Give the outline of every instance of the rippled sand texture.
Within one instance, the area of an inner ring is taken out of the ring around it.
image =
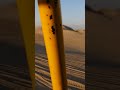
[[[67,76],[68,86],[69,90],[84,90],[85,88],[85,31],[78,32],[67,30],[63,30],[64,34],[65,53],[66,57],[66,64]],[[41,88],[45,90],[48,90],[52,88],[51,83],[49,69],[48,64],[48,60],[46,54],[45,47],[43,39],[42,31],[41,30],[37,30],[35,36],[35,53],[36,51],[35,56],[35,69],[36,73],[35,73],[37,85],[37,88]]]
[[[32,86],[29,76],[28,78],[29,74],[27,69],[24,68],[26,67],[18,67],[20,68],[13,66],[0,64],[0,89],[3,90],[4,89],[5,90],[9,90],[7,89],[12,90],[33,90],[31,88],[31,84]]]

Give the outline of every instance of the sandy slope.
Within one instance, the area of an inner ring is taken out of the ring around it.
[[[78,90],[80,89],[84,90],[86,88],[84,87],[85,81],[85,71],[84,73],[85,69],[85,32],[80,33],[78,32],[67,30],[62,31],[64,32],[64,42],[65,48],[66,62],[67,78],[69,89],[71,88],[72,90],[74,89]],[[43,31],[40,30],[36,31],[35,40],[36,45],[35,46],[36,54],[35,58],[36,66],[36,79],[38,83],[39,84],[45,85],[43,86],[45,87],[52,88],[51,83],[49,69],[47,61],[47,58],[45,50],[45,45],[44,45],[42,32]]]
[[[119,17],[119,12],[117,12],[118,14],[113,14],[114,11],[112,11],[112,14],[110,11],[106,13],[106,10],[105,12],[103,11],[105,14],[105,16],[100,14],[89,11],[86,11],[86,32],[86,45],[85,43],[86,49],[86,64],[87,62],[86,71],[87,75],[86,76],[87,83],[87,87],[92,90],[119,90],[120,88],[120,82],[119,84],[120,79],[117,77],[120,77],[119,67],[120,65],[120,47],[119,49],[120,43],[120,31],[119,22],[120,18]]]
[[[99,61],[97,60],[97,61],[102,63],[102,62],[106,63],[105,62],[109,64],[113,64],[113,63],[115,64],[120,63],[119,57],[120,49],[118,48],[120,45],[119,40],[120,42],[120,38],[119,31],[120,33],[119,29],[120,31],[119,23],[118,21],[120,20],[119,15],[113,16],[111,18],[111,19],[105,17],[101,15],[88,11],[86,13],[86,23],[88,23],[86,29],[87,32],[86,39],[87,37],[86,42],[86,48],[88,48],[87,52],[90,57],[95,60],[98,59],[100,59]],[[108,17],[112,15],[106,14],[108,15]]]

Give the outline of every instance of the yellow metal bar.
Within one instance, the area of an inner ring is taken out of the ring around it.
[[[30,72],[30,74],[32,81],[32,89],[35,90],[35,76],[34,78],[35,72],[35,68],[34,53],[34,39],[35,41],[34,36],[35,29],[34,20],[34,11],[33,13],[34,9],[34,5],[35,1],[33,0],[17,0],[17,4],[20,18],[20,22],[23,35],[25,47],[26,49],[27,58]]]
[[[48,59],[50,70],[51,78],[52,82],[53,90],[67,90],[67,81],[66,77],[65,60],[64,52],[63,35],[62,26],[61,15],[60,4],[60,0],[38,0],[38,4],[41,18],[43,34],[44,36],[45,43]]]

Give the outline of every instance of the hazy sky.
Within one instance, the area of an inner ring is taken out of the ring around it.
[[[79,26],[84,27],[85,23],[85,0],[61,0],[61,6],[62,16],[63,24],[68,25],[75,25]],[[36,22],[36,26],[40,25],[39,24],[39,19],[40,21],[39,17],[37,0],[36,0],[35,5],[35,15],[36,19],[35,17]]]
[[[120,8],[120,0],[59,0],[61,1],[61,5],[62,15],[63,24],[68,25],[77,25],[83,27],[85,26],[85,3],[88,4],[96,9],[101,8]],[[35,17],[36,25],[40,25],[39,22],[40,21],[39,16],[37,4],[37,0],[35,0]],[[17,1],[15,0],[0,0],[0,5],[8,4],[9,3]]]

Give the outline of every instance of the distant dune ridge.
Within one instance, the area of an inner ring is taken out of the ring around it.
[[[115,16],[120,15],[120,9],[103,9],[105,8],[99,10],[99,11],[104,13],[105,14],[109,16],[110,15]]]
[[[63,33],[65,41],[63,42],[65,42],[65,46],[67,47],[71,47],[72,48],[73,47],[76,51],[76,49],[81,50],[84,52],[85,52],[85,30],[81,30],[75,31],[71,28],[67,26],[63,25]],[[39,44],[43,44],[44,40],[43,42],[43,39],[40,39],[38,42],[38,37],[44,38],[43,37],[42,28],[37,28],[37,30],[35,30],[35,33],[36,37],[35,35],[36,39],[36,43],[42,42]],[[74,44],[77,42],[78,42],[78,44]],[[71,37],[68,36],[73,36],[73,38]],[[72,40],[69,40],[70,39]]]
[[[102,8],[98,10],[94,10],[94,9],[87,5],[85,7],[87,11],[91,12],[97,15],[97,14],[100,15],[104,16],[105,17],[110,19],[111,17],[111,19],[115,17],[120,15],[120,9],[112,9],[106,8]]]
[[[71,31],[75,30],[70,27],[65,25],[62,25],[62,29],[65,30],[73,30]]]
[[[62,25],[62,29],[65,30],[75,30],[69,26],[65,25]],[[40,30],[41,29],[42,31],[42,27],[40,26],[35,28],[38,30]]]

